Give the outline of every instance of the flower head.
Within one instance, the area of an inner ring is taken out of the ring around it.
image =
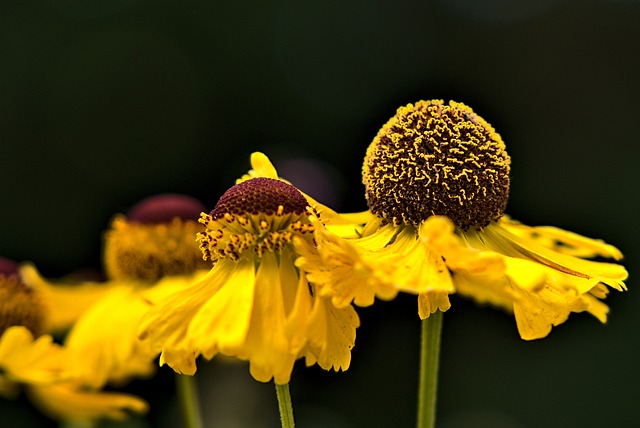
[[[375,298],[392,299],[399,290],[419,294],[419,316],[424,319],[436,310],[445,311],[450,307],[449,294],[456,293],[514,312],[521,338],[534,339],[546,336],[552,327],[565,321],[571,312],[587,311],[604,323],[609,308],[599,300],[606,296],[608,286],[617,290],[625,290],[626,270],[620,265],[585,260],[586,257],[604,256],[619,260],[622,256],[616,248],[604,243],[550,227],[532,228],[513,221],[504,215],[509,192],[510,159],[501,138],[489,124],[463,104],[452,102],[446,104],[439,100],[419,102],[402,107],[383,127],[368,148],[363,168],[367,202],[374,217],[365,223],[360,236],[341,239],[319,226],[314,229],[319,250],[318,255],[305,255],[297,262],[309,270],[309,277],[320,285],[320,292],[339,306],[353,301],[357,304],[370,305]]]
[[[18,273],[18,265],[13,261],[0,257],[0,395],[11,397],[18,393],[20,384],[47,384],[67,380],[76,375],[72,365],[68,364],[68,356],[60,346],[54,343],[51,336],[43,335],[44,319],[44,307],[37,292],[22,281]]]
[[[202,214],[200,221],[206,228],[197,235],[204,258],[213,262],[213,267],[205,277],[169,297],[154,301],[154,306],[144,318],[141,328],[142,337],[148,337],[161,352],[161,363],[166,363],[179,373],[193,374],[196,370],[195,359],[199,354],[210,360],[218,353],[249,361],[252,377],[264,382],[271,380],[281,384],[289,381],[294,362],[304,356],[309,365],[317,363],[324,369],[347,369],[359,319],[351,305],[337,310],[328,299],[317,297],[314,284],[309,282],[304,271],[297,269],[294,263],[297,256],[294,240],[303,240],[313,245],[313,226],[310,219],[320,216],[305,196],[293,186],[278,178],[274,168],[263,154],[253,154],[252,161],[253,170],[225,193],[211,212]]]
[[[374,214],[398,224],[403,223],[418,224],[434,215],[443,215],[448,217],[461,229],[484,227],[504,214],[509,192],[510,159],[501,138],[490,125],[464,104],[451,102],[448,106],[441,101],[426,101],[403,107],[384,125],[368,148],[363,167],[363,176],[369,208]]]
[[[197,220],[203,206],[199,201],[186,195],[162,194],[145,199],[134,206],[126,216],[121,214],[114,217],[109,230],[105,233],[104,264],[108,277],[113,280],[153,282],[167,276],[190,274],[199,267],[205,267],[198,249],[194,242],[194,236],[198,229]]]
[[[18,273],[18,265],[14,262],[5,258],[0,258],[0,333],[6,331],[10,326],[21,325],[27,328],[31,333],[37,337],[44,333],[45,318],[44,305],[40,295],[31,287],[26,284],[20,277]]]
[[[132,207],[128,213],[115,215],[108,230],[104,233],[104,260],[107,282],[85,282],[78,286],[56,283],[42,287],[55,295],[60,295],[59,287],[65,287],[72,297],[74,286],[79,290],[101,290],[101,294],[80,314],[67,335],[65,343],[81,374],[80,386],[96,391],[107,384],[121,384],[134,377],[145,377],[151,375],[155,370],[154,360],[157,356],[148,343],[144,343],[137,338],[137,326],[147,307],[145,295],[161,295],[175,289],[181,288],[201,272],[198,268],[206,266],[195,239],[198,228],[197,219],[203,205],[195,199],[184,195],[163,194],[147,198]],[[28,270],[34,282],[48,282]]]

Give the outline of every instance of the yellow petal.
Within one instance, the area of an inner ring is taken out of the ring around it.
[[[413,229],[405,228],[396,238],[394,242],[385,247],[381,252],[394,253],[400,257],[393,275],[393,282],[400,291],[412,293],[421,293],[432,292],[449,294],[455,291],[454,286],[448,267],[441,254],[428,245],[417,235]]]
[[[138,339],[137,330],[140,321],[149,307],[134,286],[128,287],[110,288],[110,292],[85,312],[71,329],[65,343],[85,383],[93,388],[100,388],[110,381],[114,383],[123,383],[133,377],[148,376],[152,374],[155,366],[153,361],[157,353],[152,350],[150,344]]]
[[[268,252],[262,256],[255,280],[255,298],[250,318],[251,322],[244,346],[239,356],[244,359],[248,359],[250,363],[250,371],[253,377],[262,382],[267,382],[273,378],[276,383],[281,384],[288,383],[297,354],[291,351],[286,333],[286,318],[283,295],[283,290],[288,288],[287,293],[294,294],[298,283],[297,278],[288,277],[286,283],[281,282],[278,264],[274,253]]]
[[[252,168],[247,175],[243,176],[238,182],[247,180],[251,178],[260,177],[265,177],[275,179],[279,179],[278,174],[275,168],[269,159],[266,155],[260,152],[255,152],[251,154],[250,160]]]
[[[43,386],[30,386],[27,391],[32,402],[44,413],[57,420],[84,423],[91,423],[104,418],[118,420],[127,419],[131,413],[146,413],[148,409],[148,404],[140,398],[129,394],[101,392],[87,391],[74,384],[65,383]]]
[[[289,339],[290,348],[291,352],[297,355],[306,344],[308,339],[307,330],[308,320],[311,316],[313,301],[311,293],[309,289],[311,287],[305,274],[301,271],[297,286],[295,300],[291,309],[288,313],[285,327],[287,335]]]
[[[308,325],[309,349],[306,355],[306,364],[310,365],[317,362],[320,367],[326,370],[334,369],[336,371],[348,369],[351,361],[351,350],[355,343],[356,329],[360,324],[358,316],[353,307],[337,308],[331,304],[330,299],[316,298]]]
[[[65,349],[54,343],[52,337],[48,335],[44,335],[35,340],[29,330],[21,326],[11,326],[0,337],[0,370],[7,379],[17,382],[31,384],[43,384],[62,381],[75,377],[76,373],[72,365],[69,361],[68,355]]]
[[[507,230],[515,235],[529,240],[533,240],[550,249],[559,252],[576,257],[585,258],[592,258],[600,256],[620,260],[623,258],[622,253],[615,247],[599,239],[588,238],[578,234],[555,227],[549,226],[541,226],[533,227],[524,225],[507,218],[500,219],[500,225]]]
[[[551,328],[565,322],[571,313],[587,311],[591,313],[603,322],[606,321],[606,315],[608,307],[591,295],[578,295],[575,291],[564,289],[549,281],[543,289],[532,293],[524,292],[522,298],[514,303],[514,312],[519,332],[523,339],[530,340],[542,338],[549,334]]]
[[[627,289],[624,282],[628,275],[624,267],[616,264],[603,263],[585,260],[551,250],[530,239],[519,237],[511,233],[498,223],[488,225],[483,231],[485,245],[492,249],[508,256],[529,259],[543,264],[559,271],[583,278],[596,278],[600,281],[620,291]]]
[[[200,353],[211,352],[206,355],[210,358],[216,353],[212,350],[202,350],[196,349],[187,333],[190,321],[208,299],[226,282],[232,271],[225,268],[226,264],[222,260],[204,276],[199,276],[197,280],[178,291],[166,295],[162,293],[148,293],[144,296],[149,297],[150,308],[141,320],[138,331],[139,337],[144,340],[149,340],[153,350],[161,352],[161,364],[169,364],[177,373],[191,374],[195,373],[195,359]]]
[[[189,323],[187,334],[195,347],[202,351],[215,349],[227,355],[233,356],[242,351],[250,324],[255,292],[255,275],[254,260],[247,258],[241,258],[237,263],[227,259],[220,260],[213,269],[227,270],[232,272],[222,285],[212,283],[211,288],[220,288],[204,302],[200,302],[200,306]]]
[[[320,225],[317,224],[315,233],[317,248],[302,239],[294,239],[295,249],[300,256],[296,261],[296,266],[305,271],[310,281],[317,285],[317,291],[322,296],[331,297],[333,304],[339,307],[346,307],[353,301],[356,305],[365,306],[372,305],[376,296],[383,299],[389,299],[394,298],[398,291],[393,285],[391,279],[394,263],[386,258],[386,254],[367,254],[368,258],[363,257],[364,252],[359,252],[357,246],[332,234]],[[397,256],[390,255],[395,259]]]
[[[535,291],[540,289],[544,286],[547,276],[550,272],[548,267],[532,261],[509,257],[504,257],[503,260],[505,264],[505,273],[517,288],[529,291]]]
[[[24,283],[37,290],[42,296],[45,303],[47,312],[46,319],[46,330],[50,332],[59,332],[67,329],[93,304],[107,294],[113,286],[119,284],[109,283],[100,283],[90,282],[74,285],[50,282],[41,276],[33,264],[27,263],[20,266],[20,276]]]
[[[473,300],[480,304],[488,304],[506,311],[510,313],[513,311],[513,302],[519,298],[518,294],[514,292],[508,279],[503,275],[469,275],[454,273],[454,280],[456,287],[456,293]]]
[[[429,292],[425,293],[418,294],[418,312],[420,319],[424,320],[434,313],[438,310],[444,312],[448,310],[451,306],[448,296],[448,293],[444,292]]]

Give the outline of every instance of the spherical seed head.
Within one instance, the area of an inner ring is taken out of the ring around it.
[[[363,181],[370,210],[375,214],[394,223],[405,223],[418,224],[432,215],[443,215],[448,217],[459,227],[465,230],[471,227],[479,229],[498,219],[504,214],[509,192],[510,159],[500,136],[486,121],[477,115],[466,105],[452,101],[447,105],[440,100],[420,102],[403,107],[384,125],[368,148],[363,167]]]
[[[248,214],[252,215],[265,214],[269,215],[294,213],[301,214],[305,212],[308,204],[303,195],[293,186],[279,180],[262,177],[248,180],[235,185],[226,191],[219,200],[215,207],[209,215],[215,220],[222,218],[226,214],[239,215]]]

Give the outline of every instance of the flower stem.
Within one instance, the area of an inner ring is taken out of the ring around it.
[[[421,330],[420,370],[419,379],[417,428],[433,428],[435,423],[436,402],[440,347],[442,326],[442,312],[438,310],[430,316],[422,321]]]
[[[289,389],[288,383],[283,385],[275,384],[279,408],[281,423],[282,428],[293,428],[295,425],[294,421],[292,404]]]
[[[176,386],[183,415],[185,426],[185,428],[202,428],[203,426],[200,410],[197,387],[195,376],[176,374]]]

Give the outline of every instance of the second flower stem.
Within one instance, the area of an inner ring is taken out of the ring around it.
[[[281,423],[282,428],[294,428],[295,424],[294,423],[293,411],[289,388],[289,383],[281,385],[279,384],[275,384],[279,408]]]
[[[420,363],[418,398],[417,428],[433,428],[435,423],[437,387],[440,347],[442,326],[442,312],[438,310],[422,321],[421,330]]]
[[[184,423],[185,428],[203,428],[202,418],[200,411],[200,406],[195,376],[176,374],[176,387],[183,415]]]

